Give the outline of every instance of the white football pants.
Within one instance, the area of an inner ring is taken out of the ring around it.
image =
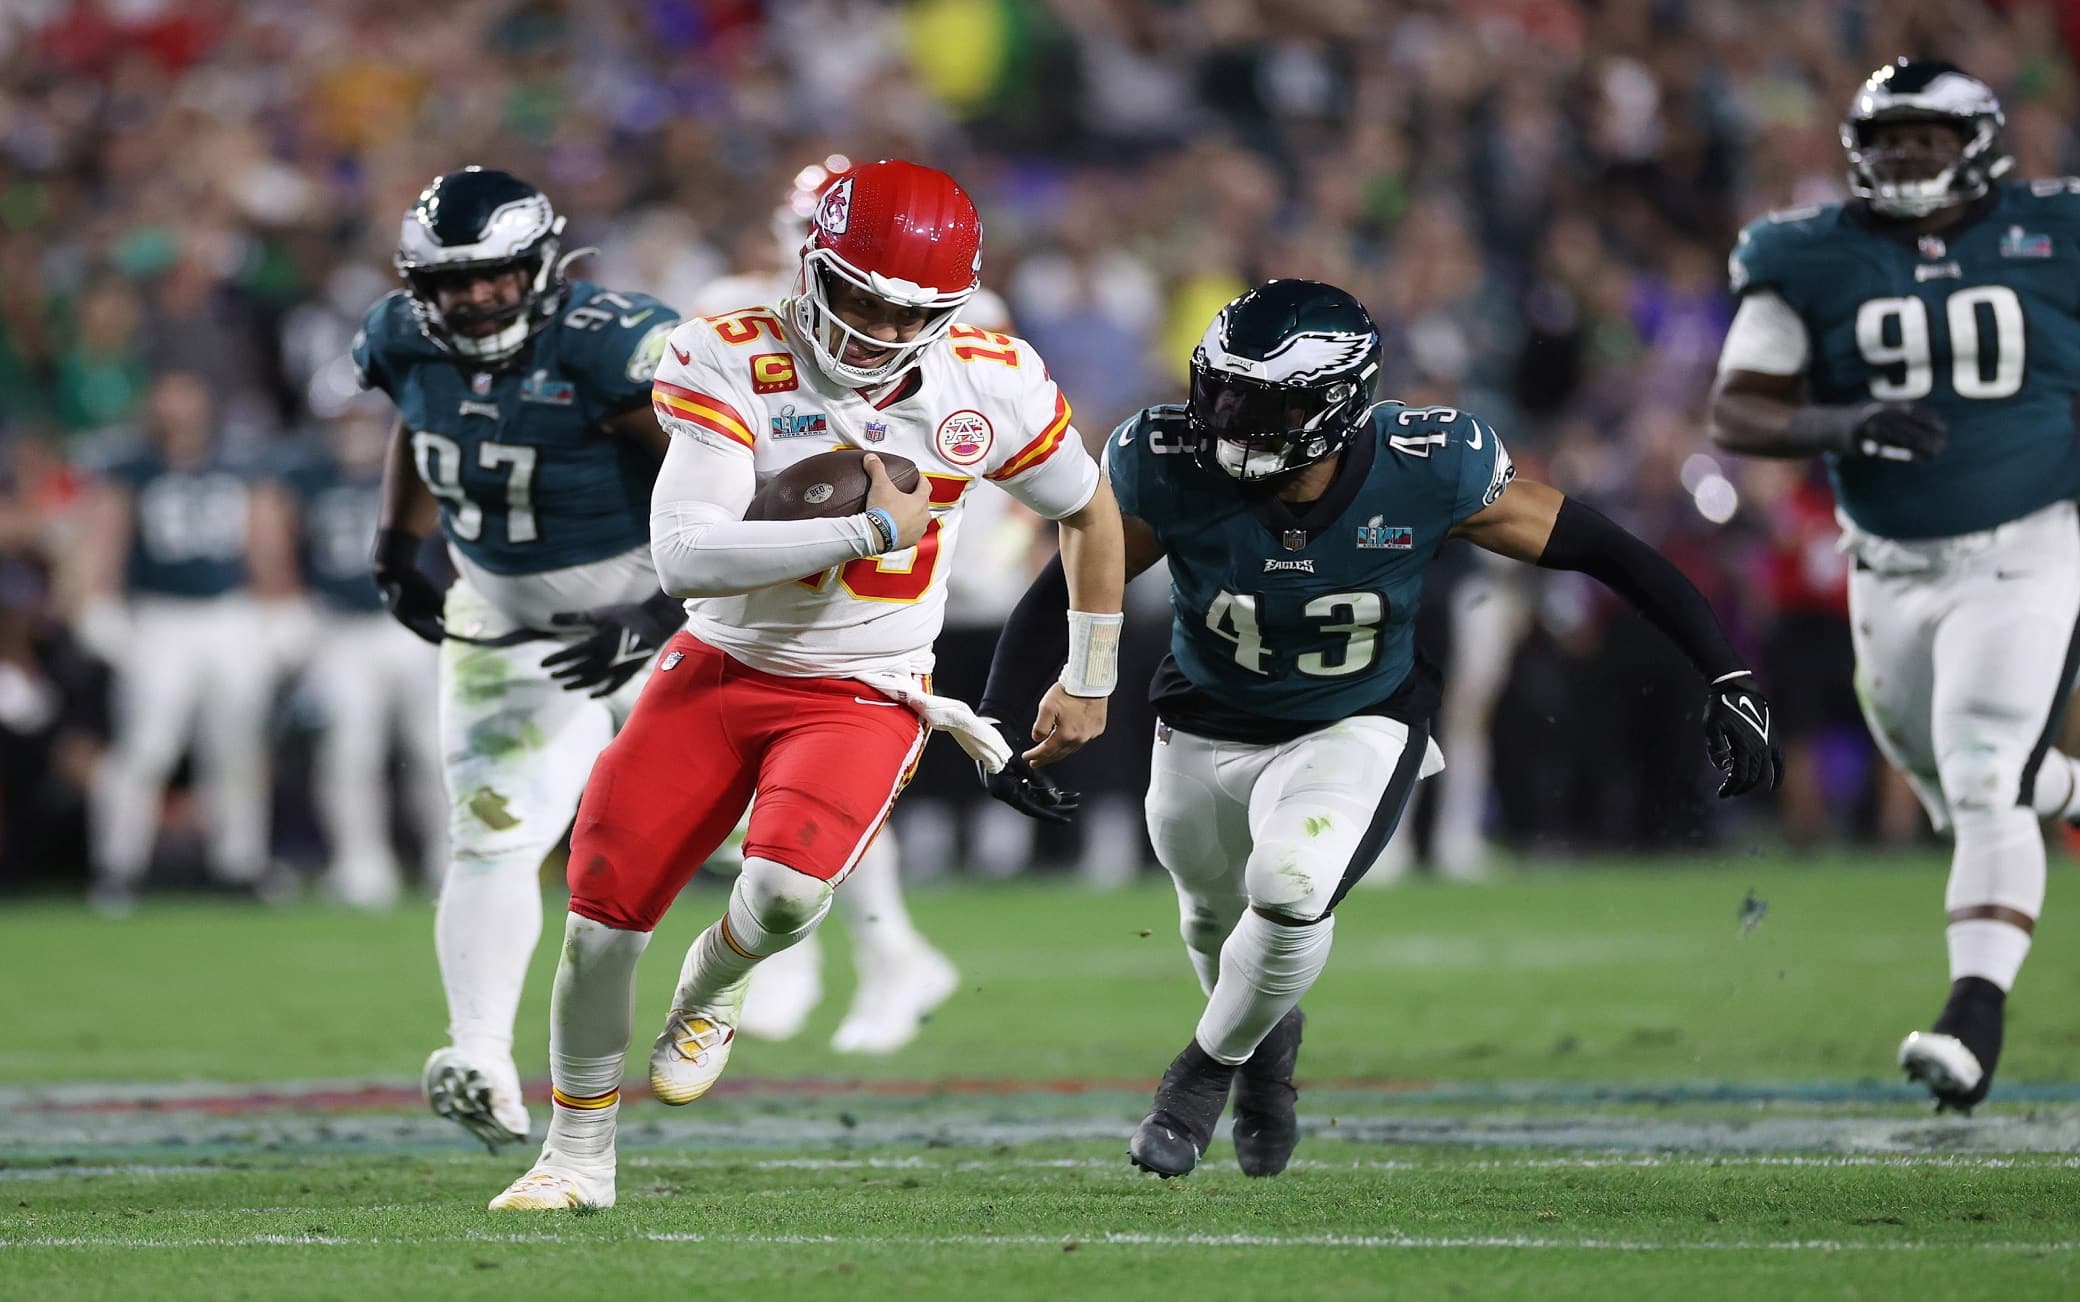
[[[1435,742],[1394,719],[1366,716],[1347,719],[1289,742],[1267,745],[1210,740],[1158,725],[1146,811],[1149,833],[1159,861],[1172,876],[1179,896],[1183,939],[1208,990],[1222,943],[1247,905],[1296,921],[1322,917],[1376,860],[1395,828],[1416,780],[1442,770],[1445,761]]]
[[[1959,810],[2028,810],[2037,769],[2055,737],[2054,719],[2072,689],[2080,628],[2080,516],[2072,503],[2061,503],[1983,533],[1914,543],[1878,538],[1845,525],[1844,547],[1856,560],[1849,587],[1859,700],[1874,739],[1888,760],[1906,775],[1938,830],[1953,830]]]
[[[593,762],[631,710],[650,671],[639,672],[607,699],[565,689],[540,665],[561,643],[540,639],[497,649],[449,639],[439,653],[439,732],[448,800],[449,867],[443,878],[436,924],[436,946],[449,1008],[451,1041],[482,1058],[509,1056],[517,1004],[541,927],[540,868],[571,822]],[[643,600],[658,589],[646,548],[596,563],[528,576],[489,576],[460,561],[461,574],[447,595],[443,619],[449,631],[477,638],[493,638],[517,627],[546,628],[553,612]]]
[[[331,850],[330,883],[342,898],[366,904],[387,900],[399,892],[400,876],[389,834],[391,823],[385,760],[394,727],[410,766],[404,786],[426,861],[437,874],[446,866],[447,812],[442,794],[436,679],[438,651],[395,622],[386,612],[327,613],[306,672],[306,686],[326,719],[315,756],[315,793]]]
[[[94,781],[93,812],[97,877],[106,885],[132,888],[146,876],[156,838],[166,786],[192,734],[197,742],[196,786],[205,811],[211,867],[224,881],[254,881],[267,866],[271,775],[266,739],[267,718],[277,674],[260,605],[241,593],[206,599],[137,597],[122,615],[108,654],[115,672],[115,745]]]

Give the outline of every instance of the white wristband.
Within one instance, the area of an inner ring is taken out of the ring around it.
[[[1118,652],[1123,616],[1119,613],[1100,614],[1072,610],[1067,613],[1070,633],[1068,657],[1058,680],[1068,694],[1080,697],[1108,697],[1118,682]]]

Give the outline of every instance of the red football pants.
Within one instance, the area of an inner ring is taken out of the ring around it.
[[[912,710],[851,679],[781,677],[754,670],[683,631],[670,640],[622,730],[595,762],[576,816],[568,874],[571,911],[616,929],[651,931],[698,867],[716,850],[751,803],[753,812],[743,853],[772,860],[825,881],[839,881],[852,867],[883,823],[922,751],[928,729]]]

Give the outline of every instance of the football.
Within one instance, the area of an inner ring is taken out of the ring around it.
[[[788,468],[771,479],[755,494],[744,516],[746,520],[791,520],[841,517],[861,513],[867,504],[870,480],[862,464],[866,451],[847,447],[813,456]],[[904,457],[888,453],[877,453],[896,488],[906,492],[914,490],[919,478],[915,463]]]

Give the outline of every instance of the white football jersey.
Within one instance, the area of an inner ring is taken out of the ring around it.
[[[814,454],[846,447],[897,454],[912,460],[933,486],[933,518],[918,545],[739,595],[689,599],[690,631],[754,668],[791,677],[929,672],[965,506],[972,495],[999,487],[1043,517],[1059,520],[1086,505],[1098,487],[1099,471],[1071,423],[1071,408],[1028,343],[1010,336],[958,324],[897,382],[869,392],[842,386],[825,375],[796,333],[783,304],[688,320],[674,330],[656,376],[653,405],[666,432],[752,457],[757,485]]]

